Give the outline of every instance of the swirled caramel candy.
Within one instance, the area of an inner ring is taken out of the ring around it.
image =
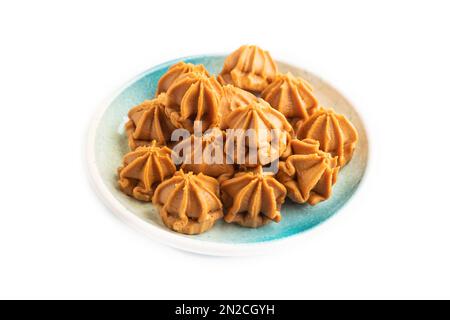
[[[224,151],[225,136],[223,131],[218,128],[208,129],[202,136],[197,136],[193,135],[177,144],[174,148],[174,151],[180,155],[182,164],[181,167],[185,172],[191,171],[196,174],[202,173],[212,177],[216,178],[220,181],[228,178],[232,176],[234,172],[234,167],[232,163],[227,163],[227,158]]]
[[[166,73],[162,76],[158,82],[157,91],[157,95],[161,93],[166,92],[169,88],[178,78],[184,74],[191,72],[197,72],[205,74],[207,76],[209,76],[209,73],[203,65],[195,65],[191,63],[180,62],[171,66]]]
[[[289,72],[286,74],[279,74],[275,79],[262,93],[262,98],[268,102],[271,106],[279,111],[289,119],[304,120],[308,119],[318,108],[318,102],[312,92],[312,88],[310,84],[301,78],[295,77]]]
[[[219,189],[219,184],[216,179],[205,175],[201,173],[196,175],[191,172],[186,173],[181,170],[176,172],[174,176],[160,184],[155,191],[153,198],[153,202],[159,209],[160,216],[167,227],[177,232],[188,234],[200,234],[210,229],[215,223],[219,219],[223,217],[222,204],[220,200]]]
[[[194,72],[190,72],[179,77],[169,88],[167,92],[167,102],[166,113],[173,125],[179,128],[184,128],[193,133],[194,121],[201,121],[202,132],[209,128],[218,126],[220,121],[219,105],[223,91],[222,87],[215,78],[206,75],[202,73]]]
[[[166,147],[158,147],[155,140],[148,146],[139,147],[135,150],[125,155],[123,159],[123,166],[118,169],[119,180],[118,183],[121,190],[128,195],[142,201],[151,201],[155,189],[158,184],[167,178],[171,177],[175,173],[176,169],[171,157],[171,150]]]
[[[238,173],[232,178],[221,183],[222,198],[226,209],[225,221],[230,223],[234,222],[246,227],[250,227],[254,228],[259,227],[271,221],[278,222],[281,220],[281,206],[285,199],[286,195],[286,188],[271,175],[264,173],[262,168],[259,167],[249,171]]]
[[[309,204],[314,205],[329,198],[332,193],[332,187],[336,182],[339,169],[337,156],[333,158],[329,153],[324,152],[319,149],[319,142],[311,139],[300,140],[294,139],[291,143],[292,154],[284,161],[280,162],[280,166],[277,178],[286,188],[288,193],[288,197],[295,202],[302,203],[308,202]]]
[[[254,45],[244,45],[229,55],[225,60],[223,68],[218,78],[219,82],[223,84],[232,84],[242,89],[257,92],[261,92],[274,80],[277,73],[277,66],[267,50],[265,51]]]
[[[232,156],[237,164],[244,164],[247,166],[266,165],[279,158],[285,151],[289,142],[293,129],[282,113],[272,108],[268,103],[261,99],[246,106],[238,108],[228,114],[224,121],[225,127],[231,130],[227,130],[227,138],[225,148],[228,155]]]
[[[143,103],[131,109],[128,114],[129,120],[125,126],[126,131],[128,138],[128,143],[131,150],[133,150],[140,146],[148,145],[154,140],[161,145],[165,145],[170,140],[171,134],[175,128],[171,123],[165,113],[165,106],[166,94],[160,94],[156,99],[143,101]]]
[[[259,99],[256,96],[249,92],[241,89],[232,85],[225,85],[223,88],[223,94],[222,96],[219,111],[220,109],[221,121],[220,126],[222,129],[226,127],[225,120],[229,113],[234,110],[238,108],[247,106],[253,102],[255,102]]]
[[[302,125],[297,133],[297,137],[302,140],[307,138],[317,140],[320,144],[320,149],[331,154],[338,157],[338,163],[341,167],[348,163],[352,157],[358,139],[358,135],[355,128],[345,116],[338,114],[333,109],[320,109],[315,113]]]

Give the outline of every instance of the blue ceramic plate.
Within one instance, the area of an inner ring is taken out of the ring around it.
[[[121,193],[118,188],[116,171],[120,164],[123,156],[128,150],[127,141],[123,128],[129,109],[145,100],[153,97],[156,89],[158,80],[172,64],[181,61],[204,65],[213,74],[220,72],[225,56],[209,55],[184,58],[164,63],[145,72],[124,86],[112,100],[104,106],[94,118],[89,136],[88,151],[88,162],[93,181],[102,198],[111,209],[128,223],[155,239],[177,248],[199,253],[215,255],[240,255],[258,252],[280,242],[279,240],[297,235],[320,224],[340,210],[356,191],[364,175],[368,159],[368,142],[365,128],[361,119],[354,107],[336,90],[318,77],[299,68],[282,62],[277,62],[281,72],[291,71],[295,75],[303,77],[313,85],[315,94],[323,106],[330,107],[343,114],[354,124],[359,134],[359,141],[353,158],[350,163],[340,171],[338,182],[334,187],[332,198],[315,206],[300,205],[287,201],[282,208],[282,222],[272,223],[257,229],[249,229],[221,221],[215,225],[213,229],[201,235],[191,236],[182,235],[171,231],[164,226],[153,204],[139,202]]]

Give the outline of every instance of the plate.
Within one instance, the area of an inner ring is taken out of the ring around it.
[[[259,253],[273,248],[281,243],[286,244],[286,238],[290,241],[300,241],[301,233],[322,223],[339,211],[355,193],[363,178],[368,163],[368,143],[366,130],[362,120],[357,111],[347,99],[330,85],[313,74],[295,66],[282,62],[277,62],[281,72],[290,72],[307,80],[313,85],[315,94],[323,106],[334,108],[337,112],[345,115],[355,126],[360,137],[352,160],[340,172],[337,184],[333,187],[333,194],[330,199],[315,206],[294,204],[288,200],[282,207],[282,222],[272,223],[257,229],[250,229],[220,221],[209,231],[201,235],[189,236],[174,232],[165,227],[156,209],[152,204],[140,202],[122,193],[117,187],[117,169],[120,165],[124,154],[128,152],[127,139],[123,129],[129,109],[147,99],[153,98],[159,79],[171,65],[180,61],[202,64],[213,74],[217,74],[221,70],[225,57],[220,55],[203,55],[177,59],[154,67],[136,77],[122,88],[109,102],[104,105],[94,117],[89,134],[87,155],[89,168],[93,184],[106,205],[124,221],[156,240],[176,248],[202,254],[227,256]]]

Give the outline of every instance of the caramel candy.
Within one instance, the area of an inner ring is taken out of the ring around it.
[[[227,212],[224,218],[226,222],[230,223],[234,222],[246,227],[257,228],[271,221],[279,222],[281,219],[281,206],[285,199],[286,195],[286,188],[272,176],[264,173],[262,167],[258,166],[255,170],[238,173],[232,179],[221,182],[222,199]]]
[[[228,56],[225,60],[223,68],[218,78],[219,82],[223,84],[233,84],[241,89],[257,92],[261,92],[274,80],[277,73],[277,66],[267,50],[265,51],[254,45],[244,45]]]
[[[156,186],[165,179],[173,175],[176,169],[171,157],[171,150],[166,147],[158,147],[155,140],[148,146],[139,147],[135,150],[125,155],[123,159],[123,166],[118,169],[119,180],[118,183],[121,190],[126,194],[142,201],[151,201]]]
[[[258,100],[256,96],[249,92],[241,89],[232,85],[225,85],[223,88],[223,93],[220,105],[221,123],[219,128],[224,129],[226,126],[224,119],[228,116],[229,113],[240,107],[244,107]]]
[[[217,128],[207,130],[201,137],[193,135],[177,144],[174,148],[174,150],[177,154],[179,150],[184,152],[181,157],[183,162],[181,168],[186,172],[191,171],[196,174],[202,173],[212,177],[216,178],[220,181],[231,177],[234,173],[234,168],[233,164],[227,164],[226,157],[224,150],[225,137],[224,132]]]
[[[233,154],[234,159],[237,164],[244,164],[248,166],[265,165],[279,158],[286,149],[293,131],[292,127],[283,115],[278,111],[272,108],[268,103],[260,99],[247,106],[238,108],[228,114],[224,121],[226,129],[235,129],[231,131],[227,130],[227,139],[225,146],[228,154]],[[234,150],[234,154],[230,152]]]
[[[331,109],[320,109],[310,117],[300,128],[297,134],[298,139],[303,139],[308,138],[316,140],[320,143],[320,149],[331,154],[338,157],[338,163],[341,167],[348,163],[352,157],[358,138],[357,131],[345,116],[336,113]]]
[[[223,92],[222,87],[215,78],[206,75],[202,73],[194,72],[190,72],[179,77],[170,87],[167,92],[167,103],[166,114],[177,128],[184,128],[193,133],[194,121],[201,121],[202,125],[202,132],[209,128],[218,126],[220,119],[219,106],[221,98]]]
[[[288,193],[288,197],[295,202],[302,203],[308,202],[311,206],[330,198],[332,192],[332,187],[336,182],[339,169],[337,156],[333,158],[329,153],[324,152],[319,149],[319,142],[311,139],[299,140],[295,139],[291,141],[292,155],[288,157],[286,161],[280,162],[280,166],[277,178],[286,188]]]
[[[279,74],[275,79],[262,93],[262,98],[268,102],[271,106],[279,111],[289,119],[305,120],[317,110],[318,106],[318,102],[312,93],[312,88],[310,84],[301,78],[296,78],[289,72],[286,74]]]
[[[191,172],[185,173],[181,170],[176,172],[174,176],[160,184],[155,191],[153,198],[153,202],[159,209],[160,216],[167,227],[177,232],[188,234],[200,234],[210,229],[215,223],[219,219],[223,217],[222,204],[219,197],[219,184],[216,179],[202,174],[195,175]]]
[[[172,131],[176,128],[171,123],[165,113],[165,104],[166,94],[160,94],[156,99],[143,101],[143,103],[131,109],[128,114],[130,121],[124,126],[128,137],[128,143],[131,150],[133,150],[140,146],[148,145],[154,140],[161,145],[165,145],[170,139]]]
[[[175,64],[170,67],[166,73],[162,76],[158,82],[157,91],[156,95],[165,92],[169,89],[170,85],[174,83],[178,78],[184,74],[191,72],[197,72],[202,73],[209,77],[209,73],[203,65],[195,65],[191,63],[186,63],[181,61],[181,62]]]

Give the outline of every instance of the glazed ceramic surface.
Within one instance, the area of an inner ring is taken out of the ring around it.
[[[108,103],[101,109],[93,121],[88,144],[88,160],[93,182],[106,204],[117,214],[127,222],[143,231],[155,239],[178,248],[200,253],[223,255],[245,254],[257,251],[272,242],[299,234],[322,223],[340,210],[356,191],[364,175],[368,159],[368,143],[365,127],[355,108],[334,88],[316,76],[292,65],[277,62],[281,72],[291,71],[295,75],[302,77],[311,83],[314,88],[314,93],[323,106],[330,107],[343,114],[354,124],[359,134],[359,139],[354,156],[350,163],[340,171],[338,181],[334,187],[332,198],[315,206],[296,204],[287,200],[282,209],[282,222],[272,223],[257,229],[250,229],[219,221],[212,230],[200,235],[188,236],[175,233],[164,226],[155,207],[149,203],[142,203],[121,193],[117,185],[117,169],[121,163],[123,155],[128,152],[128,147],[124,127],[129,109],[147,99],[154,98],[158,80],[172,64],[181,61],[202,64],[213,74],[218,74],[222,67],[225,56],[197,56],[171,61],[150,69],[130,82]]]

